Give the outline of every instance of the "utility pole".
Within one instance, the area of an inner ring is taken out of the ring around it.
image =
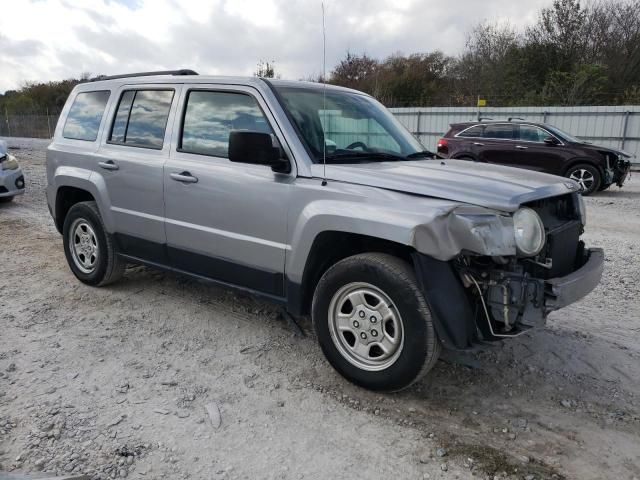
[[[47,106],[46,110],[47,120],[48,134],[48,138],[51,139],[51,130],[50,121],[49,110]]]

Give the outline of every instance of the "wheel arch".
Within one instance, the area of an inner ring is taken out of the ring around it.
[[[67,214],[73,205],[83,201],[95,201],[94,196],[87,190],[73,186],[64,185],[58,188],[56,193],[55,208],[55,224],[58,231],[62,233],[64,222]]]
[[[402,243],[369,235],[344,231],[329,230],[318,233],[314,239],[308,254],[300,283],[287,279],[287,296],[288,310],[293,314],[298,316],[305,315],[310,312],[311,303],[316,286],[322,276],[332,265],[345,258],[362,253],[374,252],[390,254],[402,259],[413,265],[412,255],[416,250],[412,247]]]
[[[453,157],[450,158],[455,159],[470,159],[474,161],[478,161],[478,157],[474,154],[470,152],[458,152],[460,153],[456,153]]]
[[[97,183],[91,172],[79,169],[70,169],[73,171],[65,171],[69,169],[62,168],[55,174],[55,195],[53,199],[52,212],[54,220],[57,229],[61,234],[65,218],[70,208],[75,204],[82,201],[95,201],[106,228],[110,233],[113,232],[113,224],[110,212],[108,198],[103,180],[100,176]]]
[[[563,169],[563,176],[566,176],[570,169],[578,165],[582,164],[586,164],[598,169],[598,171],[603,179],[604,177],[604,170],[602,166],[592,159],[587,157],[576,157],[578,158],[571,159]]]

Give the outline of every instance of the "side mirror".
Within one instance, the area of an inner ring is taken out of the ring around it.
[[[549,136],[544,139],[544,143],[548,145],[555,145],[559,144],[558,140],[554,137],[553,136]]]
[[[270,134],[261,132],[238,130],[231,130],[229,138],[228,157],[231,162],[264,165],[271,166],[274,171],[282,173],[290,173],[290,168],[289,160],[283,157],[280,148],[273,146],[272,138]]]

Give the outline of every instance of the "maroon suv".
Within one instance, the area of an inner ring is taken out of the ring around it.
[[[529,169],[568,177],[578,182],[582,186],[583,195],[606,189],[613,184],[622,186],[629,172],[631,155],[625,152],[584,142],[550,125],[527,122],[499,121],[483,122],[468,122],[452,124],[450,130],[438,141],[437,150],[439,157],[463,159]]]

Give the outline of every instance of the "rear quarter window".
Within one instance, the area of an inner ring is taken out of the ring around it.
[[[474,126],[460,132],[457,136],[460,137],[472,137],[477,138],[482,137],[483,133],[482,131],[484,127],[480,126]]]
[[[88,141],[96,141],[102,118],[110,95],[110,91],[95,91],[93,92],[84,92],[80,93],[76,96],[67,116],[63,130],[63,137],[69,139]]]

